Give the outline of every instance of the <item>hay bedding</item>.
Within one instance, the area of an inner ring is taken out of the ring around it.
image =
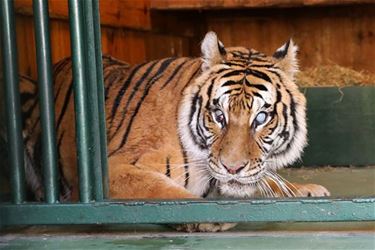
[[[375,74],[367,71],[357,71],[353,69],[345,67],[340,66],[335,64],[331,64],[322,66],[309,68],[303,70],[297,74],[296,81],[299,86],[304,87],[332,86],[337,86],[341,87],[348,86],[358,86],[371,85],[375,86]]]

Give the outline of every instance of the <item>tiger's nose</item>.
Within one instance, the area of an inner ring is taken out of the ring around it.
[[[241,170],[245,168],[246,164],[239,164],[233,165],[225,164],[222,162],[223,167],[231,174],[236,174],[240,172]]]

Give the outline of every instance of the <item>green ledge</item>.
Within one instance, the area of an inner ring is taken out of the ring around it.
[[[312,199],[292,199],[282,200],[278,199],[256,200],[191,200],[169,201],[116,201],[67,204],[45,204],[29,203],[20,205],[6,204],[0,205],[1,225],[60,224],[113,224],[156,223],[160,224],[171,223],[214,222],[280,222],[299,221],[307,222],[330,221],[375,221],[375,198],[339,199]]]

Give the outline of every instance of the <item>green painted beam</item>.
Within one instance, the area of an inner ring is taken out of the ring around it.
[[[308,88],[304,89],[308,104],[307,116],[308,120],[309,145],[306,149],[302,161],[302,165],[306,166],[329,165],[375,165],[375,87],[366,86],[368,87],[345,87],[341,88],[331,87]]]
[[[0,206],[1,225],[48,224],[112,224],[125,223],[129,224],[140,223],[156,223],[160,224],[169,223],[206,222],[261,222],[272,221],[277,222],[302,221],[306,222],[329,221],[375,221],[375,198],[364,198],[360,199],[324,199],[252,200],[216,200],[154,201],[105,202],[66,204],[24,204],[20,205],[4,204]]]

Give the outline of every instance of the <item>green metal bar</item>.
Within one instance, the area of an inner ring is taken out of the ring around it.
[[[92,183],[90,171],[90,162],[89,123],[88,116],[86,80],[87,81],[85,70],[84,39],[83,19],[82,21],[83,13],[83,1],[75,0],[69,0],[69,9],[72,53],[73,61],[73,69],[74,91],[75,101],[76,133],[77,151],[79,170],[79,178],[80,198],[81,202],[89,203],[92,199]]]
[[[39,94],[42,136],[42,163],[44,174],[44,180],[45,200],[49,203],[55,203],[58,199],[59,194],[58,187],[57,154],[56,145],[55,124],[53,84],[51,65],[51,58],[50,39],[48,13],[48,0],[33,0],[34,20],[35,28],[38,74]]]
[[[303,222],[344,221],[375,221],[375,198],[351,199],[305,199],[299,200],[295,199],[285,200],[208,200],[164,201],[152,201],[144,202],[140,201],[128,202],[98,202],[86,204],[31,204],[19,205],[5,204],[0,206],[1,223],[5,225],[40,224],[112,224],[125,223],[129,224],[136,223],[182,223],[205,222],[282,222],[298,221]]]
[[[97,84],[98,86],[96,63],[96,55],[94,27],[93,18],[93,5],[92,0],[83,1],[85,25],[84,32],[85,30],[86,58],[86,72],[87,80],[86,84],[87,88],[90,125],[90,165],[94,179],[94,197],[97,202],[103,200],[103,189],[100,146],[100,135],[99,118]]]
[[[14,203],[18,204],[23,202],[25,198],[24,158],[24,154],[22,134],[21,113],[20,105],[19,86],[16,43],[13,0],[0,0],[0,7],[1,33],[2,43],[3,63],[4,71],[5,93],[5,99],[7,127],[7,138],[9,157],[11,168],[11,181],[12,199]]]
[[[103,185],[103,193],[105,198],[108,198],[108,184],[109,180],[108,173],[107,148],[106,125],[105,107],[104,92],[103,67],[102,62],[101,34],[99,8],[99,0],[93,0],[94,28],[95,37],[96,57],[97,80],[98,82],[97,86],[98,100],[99,117],[100,135],[101,160]]]

